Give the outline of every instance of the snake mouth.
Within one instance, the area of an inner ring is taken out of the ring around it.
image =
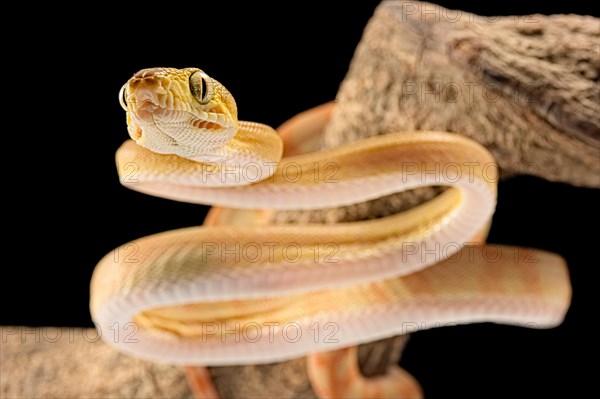
[[[201,129],[217,130],[223,128],[222,126],[216,123],[208,121],[204,121],[199,119],[196,120],[191,123],[195,127]]]
[[[236,127],[236,123],[232,118],[231,112],[221,104],[218,104],[204,111],[197,111],[191,124],[197,128],[215,130],[222,129],[228,129]]]
[[[159,102],[146,99],[136,109],[135,114],[140,121],[158,126],[163,121],[173,122],[178,120],[181,121],[186,121],[192,126],[198,129],[215,130],[213,131],[224,130],[234,128],[236,124],[232,120],[229,112],[219,105],[205,111],[201,110],[190,110],[174,108],[168,104],[164,104],[164,101]]]

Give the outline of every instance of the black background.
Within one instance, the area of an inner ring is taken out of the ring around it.
[[[6,163],[5,186],[18,194],[5,196],[16,203],[5,209],[18,219],[17,225],[4,224],[12,236],[7,251],[18,256],[3,265],[1,280],[2,295],[0,325],[65,326],[92,326],[88,308],[89,282],[95,264],[108,251],[135,238],[170,229],[200,224],[208,208],[158,199],[128,190],[119,185],[114,166],[114,152],[127,137],[124,114],[116,100],[120,87],[137,69],[154,66],[199,66],[227,86],[237,100],[240,119],[258,121],[276,126],[301,111],[334,98],[365,26],[378,1],[354,3],[341,1],[333,10],[304,2],[273,6],[255,4],[240,6],[227,2],[166,3],[163,9],[139,4],[134,8],[107,9],[99,5],[91,12],[81,11],[77,17],[56,19],[39,26],[35,41],[19,43],[26,47],[26,55],[13,57],[14,69],[4,76],[4,86],[19,85],[4,92],[20,99],[7,115],[17,119],[25,129],[5,131],[4,152],[20,151],[10,144],[17,141],[26,144],[25,159]],[[458,396],[466,397],[561,396],[592,383],[584,378],[579,359],[588,355],[593,341],[587,323],[598,311],[593,308],[595,283],[591,275],[596,265],[597,237],[583,232],[597,226],[599,192],[522,176],[501,183],[490,242],[540,248],[560,254],[568,260],[574,291],[573,303],[564,325],[552,330],[533,330],[488,324],[437,329],[414,334],[401,362],[423,384],[427,397]],[[591,2],[532,2],[483,4],[443,1],[438,4],[486,15],[519,15],[533,13],[570,13],[593,14]],[[228,40],[233,29],[237,40]],[[49,49],[50,57],[38,50]]]

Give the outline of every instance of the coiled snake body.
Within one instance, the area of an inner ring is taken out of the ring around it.
[[[537,252],[537,263],[520,262],[508,247],[493,265],[485,257],[477,245],[495,209],[497,168],[489,152],[476,143],[458,135],[440,132],[405,132],[375,137],[331,150],[283,157],[282,139],[269,126],[237,120],[237,108],[232,96],[222,85],[198,69],[155,68],[139,71],[124,85],[121,94],[131,138],[117,152],[117,166],[123,183],[134,190],[175,200],[250,209],[316,209],[357,203],[395,192],[433,184],[451,187],[433,200],[407,212],[375,220],[337,224],[203,226],[170,231],[136,240],[136,264],[109,254],[98,264],[92,280],[91,313],[102,330],[132,322],[139,328],[135,342],[107,340],[122,351],[150,359],[188,365],[223,365],[265,363],[347,347],[403,333],[407,322],[426,329],[447,322],[522,322],[545,328],[561,322],[571,297],[562,261],[553,255]],[[316,354],[309,359],[311,379],[322,396],[334,395],[329,377],[316,371],[325,361]]]

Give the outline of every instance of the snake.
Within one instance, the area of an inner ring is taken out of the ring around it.
[[[118,97],[125,112],[129,138],[116,152],[116,165],[122,185],[142,193],[183,202],[216,206],[236,217],[237,222],[223,220],[142,237],[107,254],[97,265],[92,276],[90,306],[92,319],[108,343],[124,353],[154,361],[197,367],[273,363],[308,355],[309,376],[319,397],[386,396],[374,392],[356,366],[356,345],[406,333],[409,327],[428,328],[449,324],[483,322],[520,323],[539,328],[556,326],[563,321],[571,296],[563,258],[536,249],[535,261],[527,262],[513,248],[483,244],[497,201],[498,170],[492,154],[481,145],[459,134],[435,131],[416,131],[389,133],[349,143],[336,148],[306,152],[300,148],[317,130],[312,125],[296,129],[301,133],[285,135],[264,124],[238,120],[235,98],[222,84],[199,68],[148,68],[135,73],[122,87]],[[359,222],[279,224],[253,222],[251,217],[279,210],[311,210],[349,205],[424,186],[443,186],[447,189],[426,203],[393,215]],[[114,328],[131,329],[133,339],[111,339],[107,332]],[[411,378],[395,371],[395,380]]]

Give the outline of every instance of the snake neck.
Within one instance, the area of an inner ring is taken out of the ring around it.
[[[225,145],[188,158],[196,162],[210,165],[216,168],[219,181],[226,186],[233,184],[239,185],[255,183],[266,179],[274,174],[282,157],[283,149],[283,143],[276,131],[267,125],[253,122],[239,121],[237,131],[234,137]]]

